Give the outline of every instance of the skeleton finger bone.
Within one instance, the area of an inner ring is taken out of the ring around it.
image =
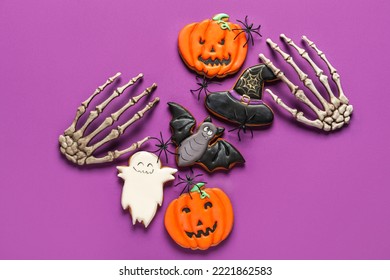
[[[311,126],[315,127],[319,129],[323,129],[326,131],[332,130],[330,125],[319,120],[311,120],[305,117],[303,112],[296,109],[292,108],[287,105],[275,94],[270,90],[266,88],[266,92],[268,92],[272,97],[275,102],[287,111],[292,114],[292,115],[296,120],[305,124]]]
[[[330,102],[327,101],[320,93],[306,73],[301,70],[289,54],[281,50],[279,46],[270,39],[267,39],[267,42],[273,50],[280,54],[283,58],[295,71],[308,90],[316,97],[321,104],[323,108],[319,108],[310,101],[302,90],[288,79],[281,70],[276,67],[271,61],[262,54],[259,55],[261,59],[273,72],[277,76],[288,86],[296,98],[311,108],[317,116],[317,120],[311,120],[305,117],[303,112],[288,106],[275,94],[271,90],[266,90],[277,104],[290,113],[296,120],[305,124],[311,126],[327,131],[341,129],[344,125],[349,123],[353,109],[343,91],[341,86],[340,77],[336,70],[326,58],[324,53],[317,48],[316,45],[305,36],[301,37],[318,54],[328,67],[333,80],[337,87],[338,93],[337,98],[333,93],[328,82],[328,78],[311,58],[306,51],[298,46],[289,38],[285,35],[281,33],[280,37],[289,45],[298,51],[301,57],[308,61],[326,90],[329,96]]]
[[[279,46],[270,39],[267,39],[267,43],[270,45],[272,49],[279,53],[288,64],[290,64],[297,73],[298,74],[300,79],[304,84],[317,98],[320,102],[324,109],[327,115],[331,115],[332,111],[328,103],[325,99],[319,92],[313,82],[306,73],[304,73],[294,61],[292,57],[288,54],[281,50]]]
[[[337,71],[330,63],[327,59],[325,54],[316,47],[316,45],[305,36],[302,36],[302,39],[307,42],[307,44],[315,50],[328,67],[329,70],[332,76],[333,81],[336,83],[339,93],[339,100],[344,104],[348,104],[349,102],[348,98],[345,95],[341,86],[340,77],[340,76]]]
[[[321,110],[307,98],[307,97],[303,90],[302,90],[296,85],[289,80],[279,68],[275,67],[273,63],[267,58],[262,54],[260,54],[260,57],[265,64],[270,68],[277,77],[285,83],[287,84],[287,85],[290,89],[291,93],[293,93],[296,98],[311,108],[317,115],[320,120],[324,119],[326,115],[326,112]]]
[[[143,144],[151,137],[147,137],[133,144],[129,148],[122,150],[109,151],[106,156],[98,158],[92,155],[95,150],[106,143],[121,136],[129,126],[143,117],[145,113],[153,108],[158,102],[160,98],[157,97],[146,105],[143,109],[134,114],[132,118],[122,125],[115,127],[108,135],[98,142],[92,145],[88,146],[89,142],[96,136],[104,130],[115,123],[124,112],[137,103],[144,97],[150,94],[158,85],[154,84],[146,89],[139,95],[131,98],[126,104],[106,118],[97,128],[88,135],[84,135],[87,128],[103,111],[111,101],[122,94],[127,88],[131,86],[144,76],[140,74],[121,87],[116,88],[113,93],[92,111],[83,125],[77,131],[76,127],[80,118],[86,111],[92,99],[100,93],[121,74],[118,73],[107,80],[103,85],[98,87],[93,94],[78,107],[75,117],[70,127],[65,130],[64,134],[59,137],[60,147],[60,151],[65,155],[67,159],[79,165],[88,164],[92,164],[110,162],[124,154],[139,148]]]
[[[330,98],[332,110],[334,110],[333,106],[337,107],[336,108],[340,106],[340,101],[333,93],[333,92],[330,87],[328,80],[328,76],[325,75],[323,70],[312,60],[307,51],[303,49],[298,46],[289,38],[284,34],[281,34],[280,37],[289,45],[296,49],[300,55],[302,57],[307,61],[308,61],[311,66],[314,70],[316,74],[316,75],[325,88]]]

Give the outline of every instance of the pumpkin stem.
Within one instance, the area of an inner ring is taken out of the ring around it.
[[[192,188],[190,192],[198,192],[200,194],[200,198],[203,199],[207,197],[210,198],[210,195],[205,191],[201,189],[201,188],[206,184],[202,182],[195,184],[193,188]]]
[[[231,30],[230,26],[228,25],[229,15],[228,15],[224,13],[221,13],[216,15],[212,18],[215,22],[216,20],[218,24],[220,24],[221,29],[224,30],[226,29]]]

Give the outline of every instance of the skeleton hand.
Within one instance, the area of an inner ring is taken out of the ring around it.
[[[299,47],[289,38],[282,34],[279,36],[289,45],[295,48],[301,57],[308,61],[328,93],[330,102],[329,102],[321,95],[308,75],[301,70],[290,55],[282,51],[278,45],[274,43],[271,39],[267,39],[267,42],[273,50],[281,54],[285,61],[294,68],[300,79],[304,84],[315,96],[320,102],[323,108],[319,108],[310,101],[302,90],[288,79],[281,70],[275,67],[273,63],[262,54],[259,55],[261,59],[273,72],[280,79],[287,85],[296,98],[308,106],[314,111],[319,119],[311,120],[305,117],[303,112],[299,111],[288,106],[276,95],[269,89],[266,90],[273,98],[276,103],[289,112],[296,118],[296,120],[305,124],[311,126],[327,131],[339,129],[349,123],[351,114],[353,110],[352,105],[349,105],[349,101],[343,92],[340,81],[340,77],[336,70],[329,62],[322,51],[319,50],[314,43],[305,36],[301,37],[321,58],[328,67],[333,80],[336,84],[339,96],[337,98],[333,93],[328,82],[328,78],[310,57],[306,50]]]
[[[97,148],[110,141],[120,137],[130,125],[143,117],[144,113],[152,109],[159,100],[158,96],[146,105],[143,109],[137,112],[132,118],[122,125],[118,126],[109,133],[105,138],[90,146],[87,145],[95,136],[118,120],[121,115],[130,107],[137,103],[143,97],[151,93],[158,85],[154,84],[145,90],[139,95],[130,99],[124,106],[108,117],[100,125],[100,126],[88,135],[83,135],[86,129],[103,111],[108,104],[115,98],[119,96],[129,87],[139,80],[144,74],[140,74],[133,78],[125,85],[116,89],[109,97],[95,108],[95,110],[91,111],[86,121],[80,129],[76,130],[76,126],[79,119],[85,112],[93,98],[100,93],[120,75],[118,72],[116,75],[108,79],[102,86],[98,87],[92,95],[85,101],[81,104],[77,110],[75,119],[69,128],[65,130],[64,134],[59,137],[60,150],[66,157],[69,160],[80,165],[110,162],[122,155],[138,148],[151,137],[147,137],[133,144],[128,149],[111,151],[105,156],[100,158],[96,158],[92,154]]]

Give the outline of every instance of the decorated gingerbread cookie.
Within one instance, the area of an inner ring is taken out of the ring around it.
[[[264,64],[258,64],[243,71],[233,88],[234,89],[217,92],[210,92],[207,96],[205,102],[206,108],[213,114],[228,121],[244,126],[262,126],[271,124],[274,117],[272,110],[270,108],[262,99],[264,87],[264,82],[268,82],[275,81],[277,78],[271,70]]]
[[[172,132],[172,141],[177,145],[176,156],[176,161],[179,167],[186,167],[196,164],[200,165],[210,172],[220,169],[229,169],[238,163],[244,163],[245,161],[239,151],[231,144],[220,137],[225,128],[215,126],[211,121],[210,117],[206,118],[196,131],[194,131],[196,122],[192,114],[180,105],[176,103],[168,103],[172,116],[170,124]]]
[[[216,246],[221,242],[226,239],[232,230],[234,217],[232,205],[227,195],[220,188],[204,188],[205,183],[199,183],[194,185],[190,192],[183,194],[177,199],[171,202],[168,207],[165,216],[165,227],[172,239],[179,245],[185,248],[190,248],[194,250],[198,249],[205,250],[212,246]]]
[[[216,77],[221,78],[236,73],[240,68],[245,60],[247,53],[247,38],[240,25],[229,22],[229,15],[221,13],[216,15],[211,19],[207,19],[200,22],[192,23],[184,27],[179,33],[178,44],[179,52],[183,60],[188,67],[199,74],[204,75],[210,78]]]
[[[129,209],[133,222],[133,226],[137,221],[143,223],[146,228],[149,225],[155,215],[158,205],[162,206],[163,196],[163,184],[168,181],[175,180],[173,174],[177,173],[177,169],[161,166],[161,162],[157,156],[152,153],[141,151],[134,154],[129,160],[129,166],[118,166],[117,168],[119,172],[118,176],[124,180],[124,186],[122,192],[121,204],[124,210]]]

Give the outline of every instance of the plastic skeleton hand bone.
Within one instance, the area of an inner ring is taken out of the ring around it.
[[[345,96],[340,83],[340,77],[336,70],[330,63],[323,52],[318,49],[314,43],[305,36],[301,37],[320,57],[325,63],[329,69],[331,76],[337,87],[339,97],[336,97],[332,91],[328,82],[328,78],[311,58],[306,51],[298,46],[289,38],[282,34],[279,36],[289,45],[296,49],[301,57],[308,61],[315,72],[317,77],[325,88],[328,94],[330,103],[321,95],[308,75],[301,70],[290,55],[281,50],[279,46],[270,39],[267,39],[267,42],[273,50],[279,53],[288,64],[292,66],[299,76],[300,79],[304,84],[315,96],[320,102],[323,108],[319,108],[309,100],[303,90],[289,80],[280,69],[274,66],[274,64],[262,54],[259,55],[261,59],[274,73],[278,77],[287,85],[296,98],[308,106],[314,111],[318,118],[315,120],[311,120],[305,117],[304,113],[288,106],[275,94],[269,89],[266,90],[272,97],[276,103],[286,110],[291,113],[296,120],[310,126],[327,131],[336,130],[342,128],[344,124],[348,124],[353,110],[353,106],[349,104],[349,99]]]
[[[93,98],[103,91],[109,84],[113,83],[116,78],[122,73],[117,73],[116,75],[108,79],[103,85],[98,87],[93,94],[78,107],[75,117],[70,127],[65,130],[64,134],[59,137],[60,150],[66,157],[69,160],[80,165],[110,162],[124,154],[134,150],[138,148],[151,137],[147,137],[133,144],[129,148],[122,150],[109,151],[106,156],[97,158],[92,155],[95,150],[104,144],[112,140],[120,137],[130,125],[142,118],[145,113],[154,107],[154,106],[160,99],[157,97],[146,105],[143,109],[134,114],[132,118],[122,125],[116,127],[103,139],[92,145],[88,146],[89,142],[98,134],[118,120],[121,115],[130,107],[137,103],[141,98],[150,94],[158,85],[154,84],[143,91],[140,95],[133,97],[121,108],[109,116],[92,132],[88,135],[84,135],[86,129],[103,111],[111,101],[122,94],[127,88],[131,86],[144,76],[140,74],[121,87],[119,87],[104,101],[95,108],[95,110],[91,111],[85,123],[78,129],[76,129],[77,122],[85,112]]]

